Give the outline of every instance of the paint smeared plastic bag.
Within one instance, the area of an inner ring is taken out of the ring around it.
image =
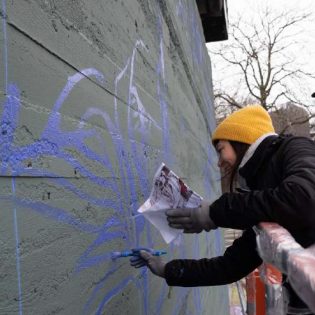
[[[145,218],[159,230],[166,243],[169,243],[178,238],[184,231],[169,227],[166,217],[165,212],[167,209],[182,208],[197,208],[201,203],[202,197],[193,191],[171,170],[162,162],[155,175],[153,181],[153,186],[149,197],[142,206],[138,209],[138,213],[142,213]]]

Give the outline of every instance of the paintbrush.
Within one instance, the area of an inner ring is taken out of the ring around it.
[[[140,256],[140,251],[141,249],[138,249],[140,250],[135,250],[131,251],[130,250],[122,251],[116,251],[111,253],[111,257],[113,260],[119,258],[123,257],[136,256]],[[154,256],[160,256],[168,253],[164,250],[149,250],[151,251],[147,251]],[[146,249],[142,249],[143,250],[145,250]]]

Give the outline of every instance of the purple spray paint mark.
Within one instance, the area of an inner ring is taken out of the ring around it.
[[[3,15],[2,19],[3,35],[4,40],[3,41],[3,54],[4,72],[5,91],[6,94],[8,94],[8,60],[7,41],[6,20],[7,18],[6,4],[6,0],[2,0],[2,9]]]
[[[17,212],[15,205],[13,210],[14,222],[15,239],[16,255],[16,267],[18,283],[19,306],[19,314],[21,315],[23,314],[22,307],[22,288],[21,279],[20,264],[20,260],[19,233],[18,229]],[[13,177],[11,181],[12,181],[12,189],[13,199],[15,199],[16,191],[15,182],[15,178]]]
[[[157,22],[158,35],[159,39],[159,59],[157,65],[157,76],[158,80],[157,85],[157,94],[159,101],[160,105],[160,109],[162,117],[163,131],[163,145],[164,161],[169,164],[173,164],[172,163],[170,148],[170,138],[169,131],[168,108],[168,104],[166,98],[166,87],[165,70],[164,63],[165,65],[164,58],[163,39],[162,20],[161,15],[159,15]]]
[[[202,38],[202,31],[200,28],[200,18],[197,14],[198,10],[196,8],[196,3],[189,1],[188,0],[188,4],[184,4],[182,0],[180,0],[176,6],[176,11],[177,15],[181,20],[182,24],[186,27],[186,33],[187,39],[192,45],[191,49],[192,57],[193,61],[198,65],[202,65],[204,58],[203,52],[204,50],[204,41]]]
[[[134,192],[135,182],[134,177],[138,176],[142,193],[147,196],[149,188],[147,173],[145,169],[146,162],[137,146],[143,149],[143,144],[136,143],[134,139],[135,128],[140,132],[142,143],[144,143],[151,125],[163,131],[164,152],[169,153],[168,134],[166,103],[163,104],[163,128],[159,127],[154,120],[145,110],[137,88],[134,82],[134,73],[135,51],[139,47],[135,47],[130,63],[129,106],[136,106],[139,124],[134,127],[131,123],[131,115],[128,116],[128,143],[122,138],[118,124],[114,124],[106,114],[91,108],[82,116],[82,120],[75,131],[67,131],[61,130],[60,123],[61,116],[59,112],[64,102],[76,84],[86,77],[95,76],[98,82],[102,82],[104,76],[95,69],[86,69],[70,77],[65,87],[60,94],[54,106],[46,127],[42,133],[41,138],[33,143],[22,147],[16,147],[13,142],[14,134],[17,125],[20,105],[20,98],[18,88],[13,85],[8,86],[8,91],[0,126],[5,127],[4,133],[7,137],[1,137],[0,144],[2,151],[2,172],[10,169],[15,172],[16,176],[27,173],[31,176],[47,176],[65,189],[74,193],[82,199],[88,200],[95,204],[105,207],[111,207],[117,212],[125,213],[121,202],[126,196],[125,191],[121,192],[118,185],[92,173],[77,161],[72,154],[65,152],[66,147],[75,149],[89,159],[99,162],[110,172],[112,178],[116,177],[106,151],[106,146],[101,137],[95,130],[83,130],[83,121],[88,119],[94,115],[102,116],[110,133],[121,166],[125,166],[130,175],[125,182],[125,188],[131,183]],[[98,235],[96,239],[78,261],[78,269],[92,267],[108,260],[108,255],[92,255],[94,251],[102,244],[116,238],[124,237],[125,225],[119,220],[113,224],[109,221],[103,227],[86,224],[77,219],[65,211],[41,202],[33,202],[26,199],[21,200],[17,198],[14,201],[17,206],[30,209],[59,222],[70,225],[87,233],[97,233]],[[95,199],[76,187],[64,178],[58,178],[58,174],[54,174],[38,169],[25,169],[23,162],[27,159],[35,159],[42,156],[52,156],[66,162],[81,173],[86,178],[97,185],[116,192],[112,199],[117,201]],[[102,156],[91,150],[84,142],[91,137],[98,140],[103,150]],[[136,217],[136,244],[138,244],[139,234],[144,230],[144,217]],[[139,206],[136,193],[129,195],[133,211]],[[127,147],[131,147],[132,160],[128,161],[124,155]],[[143,284],[144,292],[148,291],[148,279],[145,275]],[[116,287],[118,291],[123,289],[127,282],[123,281]],[[145,297],[144,307],[146,315],[148,311],[148,301]],[[164,61],[161,65],[163,72],[162,76],[165,84],[164,70]],[[135,166],[136,172],[131,172],[131,163]],[[124,239],[128,242],[131,236],[126,235]],[[105,297],[100,308],[108,301]],[[151,245],[150,233],[147,237]],[[141,46],[140,40],[136,46]],[[129,207],[126,212],[130,214]],[[112,296],[108,292],[107,297]],[[150,232],[150,227],[146,228]]]
[[[3,111],[1,118],[1,122],[0,126],[1,130],[0,151],[0,155],[2,163],[1,168],[1,174],[4,175],[5,171],[8,166],[6,162],[10,158],[11,149],[14,137],[14,133],[18,122],[18,117],[20,105],[19,99],[20,97],[20,92],[17,86],[13,84],[9,84]]]
[[[83,310],[82,314],[90,314],[91,312],[90,308],[93,302],[96,298],[97,297],[97,293],[103,288],[106,282],[120,267],[121,266],[117,266],[112,268],[108,271],[106,273],[104,276],[95,287]],[[124,286],[123,284],[122,286]]]
[[[0,150],[5,149],[3,150],[9,149],[13,140],[13,133],[15,129],[16,125],[17,118],[13,119],[16,115],[18,108],[18,104],[15,97],[18,99],[19,91],[17,87],[13,85],[8,86],[8,60],[7,41],[6,20],[7,16],[6,7],[6,1],[2,0],[3,24],[3,29],[4,41],[3,45],[4,49],[4,55],[3,53],[5,71],[4,82],[5,82],[6,104],[5,104],[0,126],[1,130],[1,138],[6,138],[8,144],[4,145],[0,142]],[[14,221],[14,225],[16,248],[16,268],[17,274],[18,288],[19,314],[22,315],[23,314],[22,307],[22,291],[21,284],[20,265],[19,238],[18,226],[17,217],[16,206],[13,210]],[[12,178],[12,193],[15,198],[15,180],[16,179]],[[1,168],[1,175],[4,171],[6,166],[4,164]]]
[[[200,292],[200,288],[193,288],[193,298],[195,309],[197,314],[202,314],[202,306]],[[200,259],[200,247],[199,245],[200,237],[199,235],[195,235],[194,240],[193,253],[194,259]]]

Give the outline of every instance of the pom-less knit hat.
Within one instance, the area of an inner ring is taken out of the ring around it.
[[[262,106],[258,105],[252,105],[243,108],[233,113],[225,119],[218,125],[213,134],[212,139],[212,143],[216,140],[227,140],[236,141],[244,143],[251,144],[255,142],[258,138],[265,134],[275,132],[271,119],[268,113]]]

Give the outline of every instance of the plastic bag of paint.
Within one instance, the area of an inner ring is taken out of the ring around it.
[[[169,243],[178,238],[184,231],[169,227],[166,217],[165,212],[167,209],[182,208],[197,208],[201,203],[202,197],[189,188],[184,181],[180,178],[162,162],[155,175],[153,181],[153,186],[149,197],[141,207],[137,211],[142,214],[146,219],[158,229],[166,243]]]

